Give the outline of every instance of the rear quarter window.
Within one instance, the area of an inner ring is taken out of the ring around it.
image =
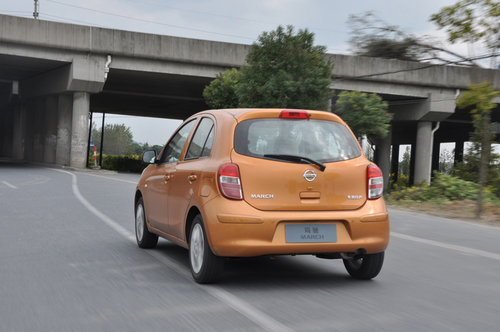
[[[214,124],[212,120],[208,118],[204,117],[200,122],[192,139],[186,154],[185,160],[207,157],[209,156],[212,148],[214,136]]]
[[[321,120],[270,119],[254,119],[244,121],[237,125],[235,130],[234,143],[236,152],[252,157],[261,158],[268,154],[280,154],[307,157],[322,162],[331,162],[352,159],[360,156],[361,152],[355,138],[343,124],[331,121]]]

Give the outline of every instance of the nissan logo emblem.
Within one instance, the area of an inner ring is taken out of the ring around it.
[[[303,175],[306,181],[311,182],[315,180],[317,176],[315,172],[312,170],[306,170]]]

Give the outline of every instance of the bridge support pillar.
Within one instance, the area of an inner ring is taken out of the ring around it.
[[[57,126],[58,122],[58,101],[57,96],[48,96],[45,100],[45,108],[43,126],[45,127],[44,134],[44,139],[43,143],[44,147],[43,158],[44,163],[55,163],[56,157]]]
[[[26,123],[26,107],[24,103],[19,103],[16,107],[14,115],[13,124],[12,158],[17,161],[21,161],[25,158],[24,151],[25,147]]]
[[[73,103],[73,99],[71,94],[60,94],[58,100],[58,123],[57,127],[56,150],[56,164],[64,166],[70,166],[71,139],[72,121]]]
[[[14,115],[14,107],[11,105],[6,105],[5,108],[0,107],[0,157],[11,157],[12,151],[12,143],[13,135],[12,126]]]
[[[396,182],[398,178],[399,174],[399,152],[400,146],[399,142],[393,142],[392,147],[391,164],[391,168],[390,172],[394,175],[394,182]]]
[[[80,168],[86,168],[86,158],[88,146],[88,129],[89,121],[90,99],[90,94],[87,92],[75,92],[73,95],[72,127],[71,142],[70,165],[71,167]]]
[[[417,125],[415,164],[414,183],[420,183],[424,181],[428,184],[430,184],[431,178],[431,168],[432,150],[433,146],[432,141],[432,121],[420,121]]]
[[[378,140],[375,153],[375,159],[377,164],[382,171],[384,179],[384,188],[388,187],[389,180],[390,178],[391,164],[390,160],[391,152],[390,152],[392,136],[392,130],[389,131],[386,137]]]
[[[34,99],[33,107],[33,119],[34,124],[32,132],[33,132],[33,150],[30,161],[31,160],[35,162],[43,162],[44,147],[45,133],[44,119],[45,115],[45,99],[41,97]]]
[[[457,166],[457,164],[463,161],[464,149],[464,140],[458,140],[455,142],[454,157],[454,166]]]

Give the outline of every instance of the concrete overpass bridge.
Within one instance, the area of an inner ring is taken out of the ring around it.
[[[207,107],[202,98],[202,90],[218,73],[228,68],[241,66],[250,47],[245,45],[181,38],[52,22],[0,15],[0,157],[81,167],[85,167],[88,137],[89,112],[98,112],[182,119]],[[334,64],[332,90],[357,90],[377,93],[390,103],[390,110],[394,115],[391,135],[377,143],[376,158],[386,175],[391,171],[390,158],[390,145],[412,144],[414,181],[429,180],[432,167],[436,167],[439,158],[439,142],[457,142],[457,159],[472,127],[468,113],[455,108],[455,98],[471,84],[489,81],[500,91],[500,70],[477,69],[449,66],[429,66],[421,63],[331,54]],[[500,110],[497,106],[493,120],[500,121]],[[392,160],[397,161],[399,149],[393,148]],[[431,138],[438,121],[440,127]]]

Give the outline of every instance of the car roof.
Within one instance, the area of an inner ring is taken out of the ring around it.
[[[238,121],[241,121],[253,118],[266,117],[277,117],[283,111],[304,111],[311,115],[311,119],[321,119],[339,122],[344,122],[336,115],[327,111],[309,110],[298,109],[276,108],[236,108],[232,109],[214,109],[201,112],[195,115],[210,114],[215,116],[219,115],[223,113],[232,117]]]

